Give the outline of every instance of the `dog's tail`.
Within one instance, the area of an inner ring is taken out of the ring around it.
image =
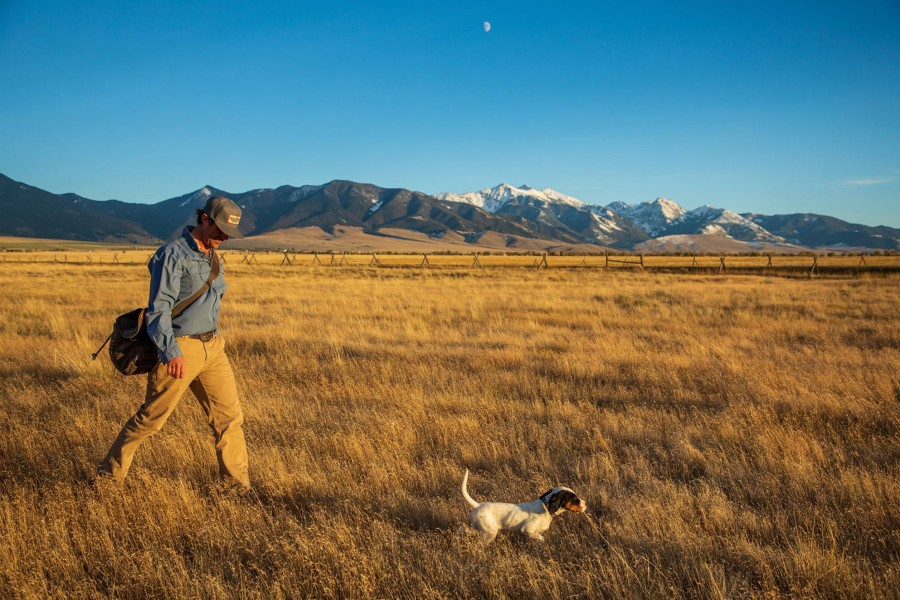
[[[472,508],[476,508],[481,505],[473,499],[467,492],[467,483],[469,471],[466,469],[462,482],[461,489],[463,497]]]

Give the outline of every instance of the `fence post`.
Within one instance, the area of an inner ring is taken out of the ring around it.
[[[609,269],[609,258],[608,251],[606,250],[604,251],[605,259],[605,268]]]
[[[720,264],[719,269],[717,274],[720,274],[728,272],[727,271],[724,255],[720,258]]]
[[[644,267],[644,258],[642,252],[640,255],[639,253],[640,263],[640,267],[643,271]]]
[[[374,252],[372,258],[372,259],[369,264],[370,268],[372,266],[382,266],[382,264],[377,257],[377,256]]]
[[[431,266],[428,257],[427,253],[423,254],[423,260],[421,264],[420,263],[420,268],[429,267]]]
[[[547,258],[547,254],[543,253],[540,261],[537,266],[538,269],[544,268],[548,268]]]
[[[480,262],[478,253],[476,252],[474,255],[474,257],[472,265],[470,265],[470,268],[479,267],[479,268],[483,268],[483,266]]]
[[[809,276],[811,279],[814,275],[818,275],[818,255],[813,255],[813,263],[811,268],[809,272]]]

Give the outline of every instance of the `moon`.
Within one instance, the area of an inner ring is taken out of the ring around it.
[[[483,24],[484,30],[485,32],[489,32],[491,30],[491,26],[490,22],[485,21]]]

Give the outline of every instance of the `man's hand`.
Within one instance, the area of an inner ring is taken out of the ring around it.
[[[167,371],[170,376],[174,378],[183,378],[184,374],[184,369],[185,361],[184,357],[177,357],[170,360],[167,364]]]

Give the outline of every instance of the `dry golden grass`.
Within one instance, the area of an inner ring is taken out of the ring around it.
[[[142,446],[125,487],[89,485],[91,473],[125,420],[141,403],[143,380],[117,376],[106,361],[89,361],[116,314],[145,302],[147,271],[143,265],[0,263],[0,589],[12,597],[523,597],[688,598],[759,597],[892,597],[900,585],[900,278],[844,280],[658,275],[596,269],[350,269],[240,265],[230,260],[222,324],[242,395],[253,479],[260,498],[245,501],[217,494],[211,436],[190,393],[161,432]],[[458,488],[465,467],[472,469],[469,490],[476,499],[528,501],[554,483],[569,485],[589,502],[592,518],[568,514],[557,519],[542,546],[503,536],[489,548],[456,531],[468,514]]]

